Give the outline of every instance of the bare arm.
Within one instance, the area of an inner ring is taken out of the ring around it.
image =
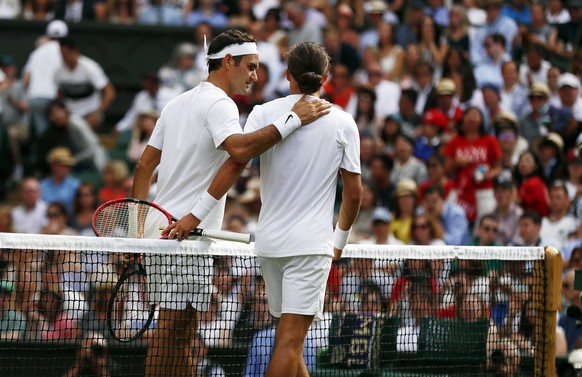
[[[116,93],[115,89],[111,83],[109,82],[102,90],[102,99],[100,107],[99,106],[99,111],[102,112],[106,111],[115,97]]]
[[[339,228],[343,230],[349,230],[355,221],[359,212],[361,202],[363,194],[363,190],[361,180],[361,175],[356,173],[349,172],[343,169],[342,168],[341,173],[343,185],[342,202],[340,209],[338,224]],[[334,247],[334,259],[340,259],[342,251]]]
[[[283,138],[277,126],[271,124],[254,132],[246,134],[235,134],[228,137],[222,142],[222,147],[229,153],[230,157],[219,170],[213,180],[207,192],[201,200],[210,200],[204,207],[209,208],[217,201],[221,199],[235,182],[242,172],[250,159],[268,150]],[[331,105],[328,101],[320,100],[308,101],[304,95],[291,109],[299,118],[301,125],[305,125],[330,112]],[[163,233],[168,235],[169,240],[175,237],[181,240],[187,238],[189,233],[199,225],[203,218],[198,218],[191,213],[186,215],[176,222],[164,229]]]
[[[132,197],[140,199],[146,199],[149,192],[152,176],[155,169],[159,164],[161,157],[161,151],[153,147],[148,145],[144,151],[136,166],[132,193]]]
[[[221,167],[218,171],[209,188],[207,193],[217,200],[220,200],[232,186],[246,167],[246,164],[237,163],[230,157]],[[190,213],[180,219],[179,221],[172,224],[164,230],[164,233],[169,232],[168,237],[170,240],[176,237],[180,240],[187,239],[190,232],[192,230],[199,226],[201,220]]]

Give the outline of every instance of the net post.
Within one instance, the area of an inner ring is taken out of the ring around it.
[[[536,377],[555,377],[556,312],[561,309],[562,261],[562,257],[558,250],[550,246],[544,247],[544,261],[536,261],[536,268],[540,270],[534,276],[534,287],[539,287],[540,292],[534,292],[534,295],[539,293],[541,300],[538,301],[538,313],[541,313],[540,320],[536,320],[535,337],[535,355],[534,368]]]

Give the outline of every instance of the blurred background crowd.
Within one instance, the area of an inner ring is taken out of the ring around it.
[[[93,235],[90,224],[93,211],[106,200],[131,196],[132,172],[166,102],[206,79],[204,40],[227,28],[242,28],[256,37],[260,54],[258,78],[247,95],[236,97],[242,127],[253,106],[287,94],[284,57],[289,46],[309,39],[325,45],[333,63],[320,95],[353,115],[360,132],[364,201],[350,243],[402,245],[555,246],[564,259],[564,310],[570,304],[582,306],[573,285],[573,268],[582,268],[582,167],[577,148],[581,141],[582,101],[582,0],[551,0],[536,2],[525,0],[391,0],[222,0],[0,0],[0,18],[49,21],[44,35],[40,35],[25,64],[18,66],[10,51],[0,51],[0,232]],[[98,62],[83,54],[83,47],[69,30],[73,24],[86,22],[136,24],[193,27],[193,40],[177,44],[160,70],[141,72],[141,88],[121,118],[111,122],[105,115],[116,98],[116,86]],[[223,229],[253,233],[260,206],[257,159],[231,190]],[[487,279],[499,283],[505,275],[516,279],[510,295],[519,295],[519,310],[525,314],[532,266],[516,272],[499,265],[470,267]],[[361,268],[336,265],[329,280],[337,279],[334,294],[341,295],[344,274],[372,276],[368,270],[377,270],[394,280],[417,268],[391,264]],[[562,312],[560,325],[570,351],[582,345],[582,331]],[[420,269],[438,283],[428,289],[435,295],[450,277],[451,268],[425,266]],[[386,301],[394,294],[380,278],[375,278]],[[509,321],[518,332],[520,319],[505,319],[498,322]],[[489,312],[494,306],[489,297],[483,302]],[[150,200],[156,195],[154,181]],[[466,287],[462,294],[476,293]]]

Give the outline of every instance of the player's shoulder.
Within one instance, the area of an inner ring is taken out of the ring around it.
[[[341,108],[335,105],[333,105],[330,112],[327,117],[329,117],[331,121],[337,122],[338,126],[349,127],[357,127],[356,123],[352,115]]]

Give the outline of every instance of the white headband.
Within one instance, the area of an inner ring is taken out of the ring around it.
[[[207,55],[206,60],[217,59],[224,58],[228,53],[232,56],[237,56],[253,54],[258,54],[258,49],[256,43],[252,42],[246,42],[241,44],[232,44],[224,48],[218,52],[211,55]],[[204,48],[207,53],[208,47],[206,43],[206,36],[204,36]]]

